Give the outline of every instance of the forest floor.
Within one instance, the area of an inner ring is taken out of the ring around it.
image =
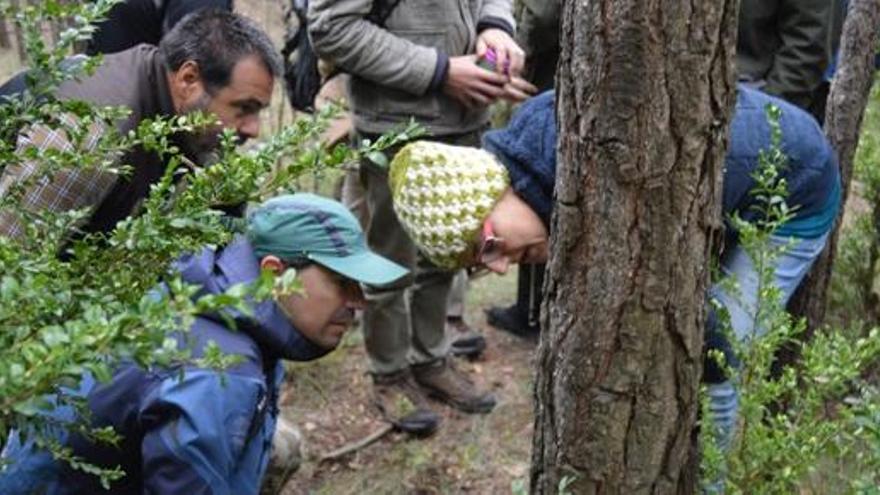
[[[334,353],[316,362],[290,365],[282,397],[282,415],[299,427],[304,437],[305,462],[284,488],[283,494],[420,494],[465,493],[486,494],[509,493],[528,477],[533,412],[532,403],[532,376],[535,342],[517,338],[486,325],[482,309],[493,304],[508,304],[513,298],[516,273],[502,277],[487,277],[473,283],[468,298],[468,322],[483,330],[489,345],[482,357],[474,361],[458,360],[459,367],[472,375],[477,383],[495,392],[498,404],[492,413],[485,415],[468,415],[437,402],[432,403],[444,419],[439,431],[428,439],[417,439],[402,433],[391,432],[375,443],[337,461],[319,462],[321,456],[381,429],[383,425],[370,404],[371,381],[367,373],[367,362],[361,333],[353,330]]]

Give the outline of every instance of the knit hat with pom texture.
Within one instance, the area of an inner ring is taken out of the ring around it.
[[[399,151],[390,164],[390,186],[395,211],[404,228],[421,251],[440,268],[457,269],[466,265],[474,251],[474,244],[484,221],[509,184],[508,172],[491,153],[475,148],[449,145],[427,141],[417,141],[407,145]]]

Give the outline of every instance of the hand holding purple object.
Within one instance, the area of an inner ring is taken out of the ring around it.
[[[483,57],[478,60],[477,65],[487,70],[492,71],[496,70],[497,59],[497,55],[493,47],[489,47]],[[509,59],[505,61],[503,74],[509,75],[510,63]]]

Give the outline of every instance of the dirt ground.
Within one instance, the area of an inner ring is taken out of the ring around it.
[[[496,409],[488,415],[467,415],[437,402],[433,403],[444,419],[438,432],[428,439],[415,439],[401,433],[390,433],[375,443],[336,462],[319,463],[320,456],[383,428],[370,405],[370,382],[361,332],[350,333],[341,347],[328,357],[313,363],[291,365],[282,399],[282,414],[301,429],[305,440],[305,463],[284,488],[282,494],[430,494],[463,493],[487,494],[508,493],[528,476],[532,423],[532,365],[535,343],[514,337],[486,325],[482,307],[512,301],[516,274],[509,274],[504,278],[488,277],[473,284],[469,296],[468,318],[470,322],[483,330],[489,347],[477,361],[456,360],[459,367],[471,373],[478,383],[493,390],[498,400]]]

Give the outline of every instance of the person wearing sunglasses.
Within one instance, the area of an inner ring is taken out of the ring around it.
[[[556,144],[555,95],[551,90],[533,98],[519,108],[506,128],[485,133],[482,150],[419,142],[404,147],[391,162],[389,175],[395,210],[401,222],[420,250],[435,263],[449,269],[465,266],[475,273],[484,272],[506,273],[512,264],[546,261],[548,257],[548,242],[556,169]],[[747,222],[760,220],[751,191],[754,185],[752,173],[758,165],[759,154],[770,147],[771,131],[765,110],[769,104],[781,109],[782,148],[789,161],[780,174],[788,183],[788,203],[796,215],[772,234],[770,242],[777,247],[788,246],[784,253],[776,259],[774,278],[786,304],[824,247],[840,206],[841,190],[837,160],[834,151],[813,118],[802,109],[754,89],[739,85],[724,168],[722,208],[726,222],[735,211]],[[729,294],[721,283],[711,286],[708,296],[723,305],[729,314],[734,336],[743,341],[763,331],[753,325],[759,278],[751,261],[737,242],[736,231],[728,224],[726,240],[720,263],[722,274],[739,282],[739,295]],[[738,405],[736,390],[715,359],[705,359],[704,372],[720,446],[728,445],[733,434]],[[739,365],[710,305],[706,336],[707,349],[720,349],[730,364]]]

